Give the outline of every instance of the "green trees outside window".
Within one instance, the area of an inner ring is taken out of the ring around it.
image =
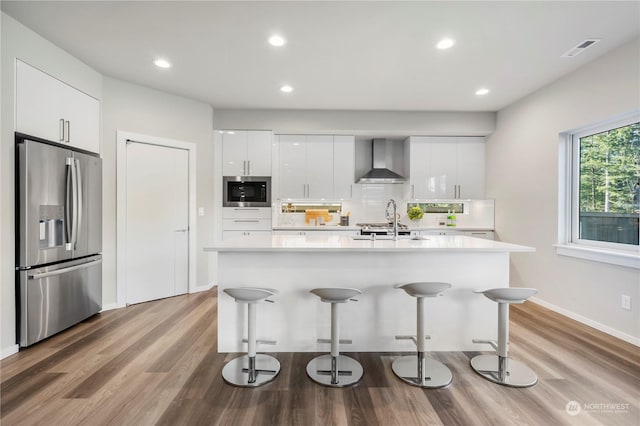
[[[640,202],[640,122],[628,125],[579,138],[579,234],[581,239],[638,245]]]

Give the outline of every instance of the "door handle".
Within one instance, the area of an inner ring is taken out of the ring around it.
[[[64,118],[61,118],[59,122],[59,141],[62,142],[64,141],[65,137],[64,138],[65,126],[65,122]]]
[[[66,221],[65,225],[66,231],[66,240],[65,249],[68,251],[72,250],[72,231],[73,227],[72,208],[71,204],[72,202],[72,198],[71,194],[73,189],[71,181],[71,176],[73,172],[73,158],[67,156],[65,163],[67,167],[66,172],[66,182],[65,205],[65,215]]]
[[[28,279],[41,279],[53,276],[61,275],[62,274],[81,269],[86,268],[97,265],[102,263],[102,259],[98,259],[90,262],[77,265],[48,272],[38,274],[28,275]]]
[[[175,232],[179,232],[183,233],[188,231],[188,228],[184,229],[179,229],[173,231]]]
[[[65,137],[66,142],[70,142],[70,121],[67,120],[66,123],[66,139]]]
[[[249,176],[251,175],[250,164],[250,160],[247,160],[247,175]]]
[[[81,230],[83,213],[83,198],[82,177],[80,165],[80,161],[77,159],[75,159],[76,169],[76,176],[77,188],[76,186],[77,193],[77,220],[75,225],[76,229],[76,241],[74,241],[74,249],[77,244],[77,240]]]

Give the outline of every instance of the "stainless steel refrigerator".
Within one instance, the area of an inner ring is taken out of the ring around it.
[[[16,195],[17,234],[16,239],[16,287],[18,342],[23,348],[69,327],[99,312],[102,305],[102,161],[97,154],[73,150],[68,147],[16,133],[17,180]]]

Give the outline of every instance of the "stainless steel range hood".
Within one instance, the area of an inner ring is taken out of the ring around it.
[[[369,172],[359,179],[358,183],[392,184],[404,183],[407,179],[387,168],[387,143],[386,139],[372,139],[372,168]]]

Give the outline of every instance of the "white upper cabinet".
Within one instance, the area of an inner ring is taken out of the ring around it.
[[[303,135],[279,135],[279,181],[278,196],[281,198],[306,198],[307,156],[306,137]]]
[[[331,198],[333,195],[333,172],[334,168],[333,159],[333,137],[324,135],[313,135],[306,137],[307,157],[307,171],[306,175],[307,189],[307,198]]]
[[[333,157],[334,161],[333,170],[334,174],[333,185],[333,198],[348,199],[352,198],[352,187],[355,177],[355,140],[354,136],[341,136],[334,136],[334,148]]]
[[[354,177],[354,166],[355,146],[353,136],[309,135],[279,135],[279,175],[278,198],[351,198],[351,187]]]
[[[70,145],[76,148],[99,153],[100,141],[100,101],[66,84],[23,62],[18,60],[16,67],[16,128],[18,132],[56,142]]]
[[[406,140],[405,154],[408,158],[411,192],[411,198],[450,199],[481,199],[485,197],[485,137],[411,137]]]
[[[457,198],[464,199],[481,199],[485,198],[485,183],[486,145],[484,137],[459,137],[457,145],[457,174],[458,194]]]
[[[225,131],[222,136],[222,148],[223,176],[271,176],[272,172],[271,165],[272,137],[272,131],[236,130],[238,131]]]

